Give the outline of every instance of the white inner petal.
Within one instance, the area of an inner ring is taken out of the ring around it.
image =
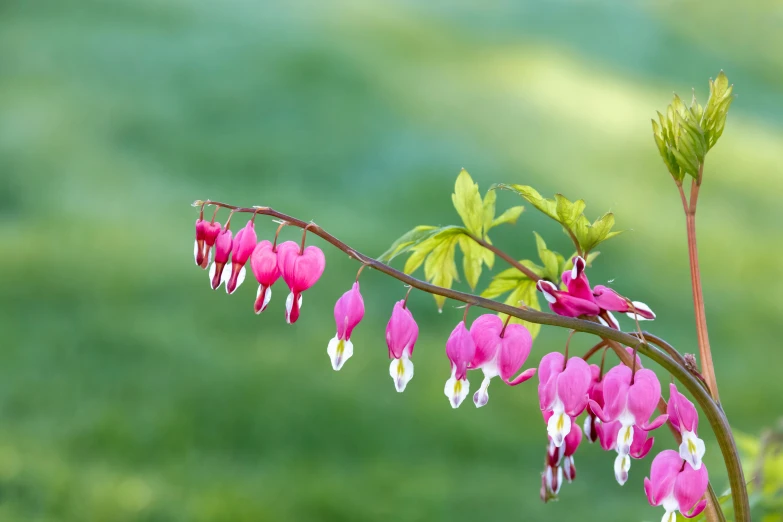
[[[628,472],[631,466],[631,460],[629,455],[625,454],[618,454],[615,460],[614,467],[615,476],[617,481],[620,485],[624,485],[628,478]]]
[[[327,352],[330,358],[332,366],[335,371],[339,371],[347,360],[353,355],[353,346],[351,341],[340,339],[337,335],[328,343]]]
[[[481,407],[487,404],[489,398],[488,393],[488,387],[491,381],[491,377],[485,376],[478,391],[474,394],[473,399],[474,403],[476,407]]]
[[[217,269],[216,267],[216,263],[212,263],[210,266],[209,273],[210,287],[214,289],[217,289],[223,282],[223,278],[221,277],[220,281],[219,281],[217,286],[215,287],[212,286],[212,282],[214,278]]]
[[[452,371],[452,376],[447,381],[444,388],[444,393],[449,399],[452,408],[458,408],[469,393],[469,383],[467,379],[456,380],[454,371]]]
[[[412,379],[414,372],[414,367],[412,361],[408,358],[407,354],[404,350],[401,358],[392,360],[389,368],[389,372],[395,386],[396,392],[404,392],[408,382]]]
[[[622,427],[618,433],[617,438],[617,442],[616,449],[619,455],[628,455],[630,451],[630,447],[633,441],[633,437],[634,431],[633,424],[628,425],[624,423]]]
[[[700,469],[702,465],[702,459],[705,453],[706,448],[703,440],[697,437],[696,434],[690,431],[684,431],[682,434],[682,442],[679,447],[679,453],[682,458],[691,465],[694,470]]]
[[[550,418],[547,424],[547,431],[553,442],[558,447],[563,445],[565,436],[567,436],[571,429],[571,418],[563,411],[563,403],[558,399],[553,410],[553,414]]]
[[[198,264],[198,255],[199,251],[198,244],[198,240],[195,240],[194,245],[194,259]]]

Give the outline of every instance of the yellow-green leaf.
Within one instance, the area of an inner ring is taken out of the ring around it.
[[[483,236],[484,212],[484,206],[479,192],[478,185],[474,183],[468,172],[463,169],[458,176],[455,186],[455,191],[452,195],[452,199],[454,206],[464,223],[469,232],[479,237]]]
[[[426,226],[422,225],[416,227],[405,234],[395,241],[388,250],[378,257],[378,260],[387,264],[397,256],[407,251],[413,246],[430,237],[439,229],[433,226]]]
[[[463,254],[463,269],[466,281],[472,290],[476,288],[482,269],[483,253],[485,249],[467,236],[462,235],[458,238],[460,248]]]
[[[453,281],[458,278],[456,264],[454,259],[455,251],[459,236],[455,235],[451,235],[440,239],[438,244],[434,247],[424,263],[425,278],[433,284],[445,288],[451,288]],[[445,303],[445,297],[436,295],[434,297],[440,311]]]
[[[491,221],[489,228],[493,228],[498,225],[507,223],[514,224],[524,210],[524,206],[515,206],[510,208],[505,211],[498,217]]]
[[[496,209],[496,192],[493,190],[489,190],[485,195],[483,202],[483,235],[486,236],[494,221]]]
[[[505,304],[517,307],[524,305],[531,309],[540,310],[540,305],[538,299],[538,294],[535,281],[527,279],[519,283],[517,287],[513,290],[505,300]],[[530,332],[533,339],[536,338],[540,330],[540,324],[533,323],[512,317],[509,322],[521,324],[525,326]],[[506,314],[500,313],[499,315],[505,322]]]
[[[538,233],[534,232],[539,257],[543,264],[544,268],[544,272],[543,277],[548,280],[554,282],[555,284],[559,284],[565,261],[561,255],[547,249],[545,241],[543,239]]]

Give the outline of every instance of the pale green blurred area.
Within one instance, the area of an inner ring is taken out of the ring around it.
[[[736,429],[755,434],[783,414],[780,327],[783,133],[783,9],[778,2],[357,2],[271,3],[248,0],[7,0],[0,4],[0,500],[2,521],[438,521],[563,519],[658,520],[663,511],[648,506],[641,486],[651,458],[634,462],[629,482],[622,489],[613,481],[613,456],[585,444],[577,455],[578,481],[563,488],[560,502],[543,505],[538,496],[546,439],[533,381],[515,388],[492,384],[490,404],[478,411],[468,402],[453,412],[442,392],[449,370],[442,345],[462,313],[451,301],[440,316],[430,296],[414,293],[410,304],[423,332],[414,357],[416,375],[403,395],[393,391],[383,332],[393,303],[405,293],[401,284],[370,271],[361,276],[368,315],[352,336],[356,353],[339,374],[332,371],[324,349],[334,332],[331,306],[352,281],[358,265],[318,240],[327,253],[327,274],[305,297],[302,318],[294,327],[283,323],[285,287],[278,283],[268,312],[253,316],[254,283],[250,277],[234,296],[212,291],[191,257],[195,199],[211,198],[242,205],[267,205],[317,223],[366,254],[377,255],[413,225],[457,223],[449,195],[461,166],[485,189],[493,182],[530,183],[543,193],[586,199],[590,218],[612,209],[620,228],[632,230],[603,246],[589,276],[653,307],[660,319],[646,326],[686,352],[696,352],[684,227],[678,195],[654,148],[649,119],[669,102],[672,91],[706,100],[707,79],[724,68],[738,93],[722,140],[707,158],[698,225],[709,323],[723,406]],[[559,229],[529,208],[516,225],[496,230],[492,240],[519,258],[534,256],[534,229],[565,255],[571,250]],[[528,364],[563,346],[565,332],[544,328]],[[726,485],[719,452],[704,423],[708,466],[718,491]],[[653,452],[673,446],[671,435],[661,429]],[[272,237],[276,225],[259,217],[259,235]],[[498,208],[520,203],[512,194],[502,193]],[[595,340],[577,335],[573,346],[584,349]]]

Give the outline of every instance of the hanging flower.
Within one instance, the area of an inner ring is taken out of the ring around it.
[[[475,358],[476,346],[470,333],[466,327],[464,321],[460,321],[450,335],[446,344],[446,354],[451,364],[451,376],[447,381],[444,388],[444,393],[449,399],[452,408],[457,408],[463,401],[469,392],[469,381],[467,380],[466,373],[468,365]]]
[[[294,324],[299,317],[302,304],[302,293],[314,285],[323,273],[325,266],[325,256],[319,247],[309,246],[301,250],[300,245],[292,241],[287,241],[278,246],[277,253],[278,265],[281,275],[290,289],[290,293],[286,301],[286,321],[290,324]]]
[[[685,460],[697,471],[702,465],[702,459],[705,453],[705,446],[704,441],[697,436],[698,420],[698,414],[693,404],[685,396],[678,392],[676,386],[673,382],[670,386],[670,398],[668,403],[667,412],[669,416],[669,421],[681,434],[682,441],[679,447],[679,455]]]
[[[566,364],[563,354],[556,352],[544,355],[539,366],[538,373],[540,382],[538,388],[540,407],[547,421],[547,431],[557,447],[563,444],[564,438],[571,430],[571,425],[574,419],[586,408],[588,401],[587,393],[592,379],[589,365],[582,359],[578,357],[571,357]]]
[[[254,310],[256,314],[260,314],[267,306],[271,299],[272,293],[271,286],[277,281],[280,276],[280,272],[278,265],[277,253],[272,243],[267,240],[262,240],[254,249],[250,257],[251,268],[255,277],[259,284],[256,299],[254,305]]]
[[[418,326],[406,304],[406,300],[399,300],[394,306],[391,317],[386,327],[386,339],[389,356],[392,360],[389,369],[390,375],[398,392],[403,392],[414,373],[414,365],[410,359],[412,355],[418,336]]]
[[[703,465],[697,470],[690,466],[673,450],[664,450],[655,457],[651,466],[650,478],[645,478],[644,487],[647,498],[651,506],[662,506],[666,510],[661,522],[676,522],[678,510],[684,518],[692,518],[700,514],[706,506],[706,499],[701,500],[707,489],[709,480],[706,466]]]
[[[513,378],[526,361],[532,346],[532,337],[527,328],[519,324],[509,324],[504,326],[503,321],[495,314],[484,314],[477,318],[473,323],[470,329],[471,336],[476,346],[475,356],[470,365],[470,369],[481,369],[484,375],[480,389],[474,394],[473,400],[476,407],[483,407],[487,402],[489,397],[487,389],[492,378],[498,376],[506,383],[513,386],[522,383],[534,376],[537,371],[534,367]]]
[[[245,265],[248,259],[256,247],[257,238],[253,222],[248,220],[248,223],[238,232],[234,238],[232,246],[232,262],[226,267],[230,269],[230,275],[226,283],[226,290],[228,294],[233,294],[237,288],[241,285],[245,278],[246,271]]]
[[[353,354],[353,345],[350,339],[353,330],[363,318],[365,310],[362,296],[359,287],[359,282],[355,281],[350,290],[344,293],[337,301],[334,308],[334,315],[337,331],[336,335],[328,344],[327,351],[334,370],[339,371],[343,365]]]

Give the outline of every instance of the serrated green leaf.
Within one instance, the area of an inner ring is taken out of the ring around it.
[[[493,299],[512,290],[518,286],[521,281],[530,279],[516,268],[512,267],[500,272],[495,275],[487,288],[481,294],[482,297]],[[533,262],[529,260],[521,260],[520,263],[529,269],[539,277],[543,277],[544,269]]]
[[[466,230],[462,227],[448,226],[435,229],[430,231],[430,236],[414,245],[409,248],[413,252],[406,262],[403,270],[407,275],[415,272],[433,250],[445,240],[457,237],[466,233]]]
[[[482,271],[483,252],[487,250],[467,236],[458,236],[458,242],[463,255],[463,269],[466,281],[473,291],[477,284]]]
[[[493,228],[501,224],[509,223],[514,224],[524,210],[524,206],[515,206],[510,208],[505,211],[499,216],[492,221],[489,228]]]
[[[479,192],[478,185],[474,183],[468,172],[464,169],[462,169],[455,183],[455,191],[452,195],[452,200],[455,208],[462,219],[465,226],[469,232],[479,237],[483,236],[484,212],[484,206]]]
[[[426,226],[422,225],[416,227],[405,234],[395,241],[387,251],[377,258],[380,262],[388,264],[397,256],[407,251],[413,246],[430,237],[439,229],[433,226]]]
[[[564,264],[564,260],[561,255],[548,249],[544,240],[538,233],[534,232],[539,257],[543,264],[544,270],[543,278],[553,282],[558,285]]]
[[[570,228],[583,212],[586,205],[583,200],[579,200],[572,202],[560,194],[555,194],[557,220],[566,227]]]
[[[494,222],[496,209],[496,192],[493,190],[488,190],[483,200],[483,234],[485,237]]]
[[[424,263],[425,278],[433,284],[445,288],[451,288],[453,281],[458,279],[456,264],[454,259],[456,246],[460,235],[452,235],[444,238],[435,246],[427,257]],[[446,298],[438,295],[434,295],[436,303],[441,312]]]
[[[493,187],[507,190],[511,190],[519,194],[539,210],[553,219],[558,220],[556,205],[555,201],[543,198],[535,189],[529,186],[514,184],[508,185],[504,184],[500,184]]]
[[[523,304],[531,309],[540,311],[540,306],[535,282],[529,279],[520,282],[516,288],[511,292],[504,302],[511,306],[519,307]],[[528,329],[533,339],[537,338],[541,325],[536,323],[531,323],[512,316],[509,323],[516,323],[521,324]],[[505,321],[506,314],[499,313],[500,318]]]
[[[594,248],[602,242],[621,233],[622,231],[611,232],[615,222],[614,214],[610,212],[605,214],[590,224],[588,220],[583,216],[578,220],[574,227],[574,232],[581,246],[583,255],[587,255]]]

